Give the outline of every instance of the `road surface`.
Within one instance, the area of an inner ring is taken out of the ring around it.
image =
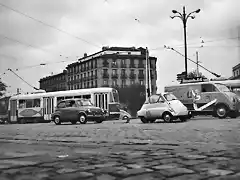
[[[86,179],[93,180],[112,180],[116,179],[133,180],[169,179],[184,180],[191,179],[195,180],[200,179],[240,179],[240,119],[227,119],[197,118],[190,121],[182,123],[165,123],[159,122],[151,124],[143,124],[138,120],[132,120],[130,124],[126,124],[122,121],[105,122],[101,124],[96,124],[74,125],[68,124],[56,126],[55,124],[44,124],[0,125],[0,180],[48,180]]]

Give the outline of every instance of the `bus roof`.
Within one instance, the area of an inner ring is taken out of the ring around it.
[[[211,82],[223,84],[227,86],[236,87],[236,88],[240,88],[240,80],[224,80],[222,81],[211,81]]]
[[[187,86],[195,85],[208,84],[212,84],[217,83],[222,84],[218,81],[216,82],[210,81],[207,81],[203,82],[197,82],[185,83],[179,84],[181,83],[177,84],[171,84],[164,87],[172,87]]]
[[[106,87],[102,87],[100,88],[96,88],[84,89],[72,90],[64,91],[50,92],[46,93],[30,94],[22,94],[16,95],[11,97],[11,99],[28,99],[44,97],[59,96],[73,96],[79,94],[79,93],[84,94],[88,94],[96,92],[102,93],[105,92],[113,92],[111,91],[115,88]]]

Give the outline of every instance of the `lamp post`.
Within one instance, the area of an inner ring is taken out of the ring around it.
[[[180,18],[182,20],[184,29],[184,39],[185,55],[185,77],[187,80],[187,58],[188,60],[187,55],[187,47],[186,32],[186,26],[188,18],[191,17],[193,19],[196,17],[192,14],[197,13],[201,12],[200,11],[200,9],[194,11],[188,14],[186,14],[185,10],[185,6],[183,6],[183,13],[181,13],[175,10],[172,10],[173,13],[178,15],[170,16],[173,20],[176,17]]]

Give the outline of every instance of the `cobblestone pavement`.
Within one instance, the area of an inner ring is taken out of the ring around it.
[[[143,124],[138,120],[134,120],[129,124],[125,124],[121,121],[107,122],[100,124],[72,125],[36,124],[14,125],[0,125],[0,180],[41,180],[48,179],[65,180],[69,179],[110,180],[118,179],[131,180],[174,179],[178,180],[197,179],[240,179],[240,119],[227,119],[223,120],[206,118],[204,118],[182,123],[173,123],[169,124],[163,123]]]

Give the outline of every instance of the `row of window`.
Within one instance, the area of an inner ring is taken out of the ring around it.
[[[118,74],[118,69],[112,69],[112,75],[114,75]],[[144,74],[144,70],[138,70],[138,74],[144,75],[142,74]],[[108,74],[108,69],[103,69],[103,74]],[[121,69],[121,74],[126,74],[126,69]],[[136,69],[135,71],[135,69],[131,69],[130,72],[130,74],[135,74]],[[154,75],[154,71],[152,69],[150,72],[152,76]]]
[[[112,82],[113,87],[114,86],[119,86],[117,85],[123,86],[127,86],[126,81],[124,78],[121,82],[121,84],[118,84],[116,79],[113,79]],[[103,85],[107,85],[105,86],[110,85],[112,84],[109,84],[109,81],[108,80],[104,80],[103,83]],[[136,84],[136,81],[134,80],[130,80],[130,85],[132,85]],[[140,85],[144,85],[144,81],[142,80],[138,80],[140,81],[137,81]]]
[[[77,72],[82,72],[90,69],[94,69],[97,68],[97,60],[95,59],[96,60],[87,61],[80,64],[78,64],[73,67],[68,68],[68,69],[70,73]]]
[[[93,81],[90,81],[86,82],[73,85],[69,85],[68,89],[71,90],[77,89],[88,88],[93,88],[97,87],[97,80]]]
[[[50,79],[42,81],[42,84],[47,84],[45,85],[53,84],[57,81],[64,81],[65,79],[65,75],[61,75],[63,76],[53,77]]]
[[[40,106],[40,99],[30,99],[26,100],[19,100],[19,109],[24,108],[41,107]]]
[[[127,65],[127,59],[106,59],[104,60],[103,61],[103,65],[107,65],[111,64],[112,67],[120,65]],[[140,67],[141,67],[145,65],[143,62],[145,62],[145,60],[141,60],[137,59],[131,60],[129,58],[129,63],[130,67],[131,65],[135,66],[137,63],[139,68]],[[155,64],[155,60],[151,61],[150,62],[150,66],[152,67],[156,67],[154,66]]]
[[[70,76],[68,77],[68,81],[71,81],[81,79],[88,77],[94,77],[95,75],[95,78],[97,74],[97,70],[89,72],[87,72],[85,73],[72,76]]]

